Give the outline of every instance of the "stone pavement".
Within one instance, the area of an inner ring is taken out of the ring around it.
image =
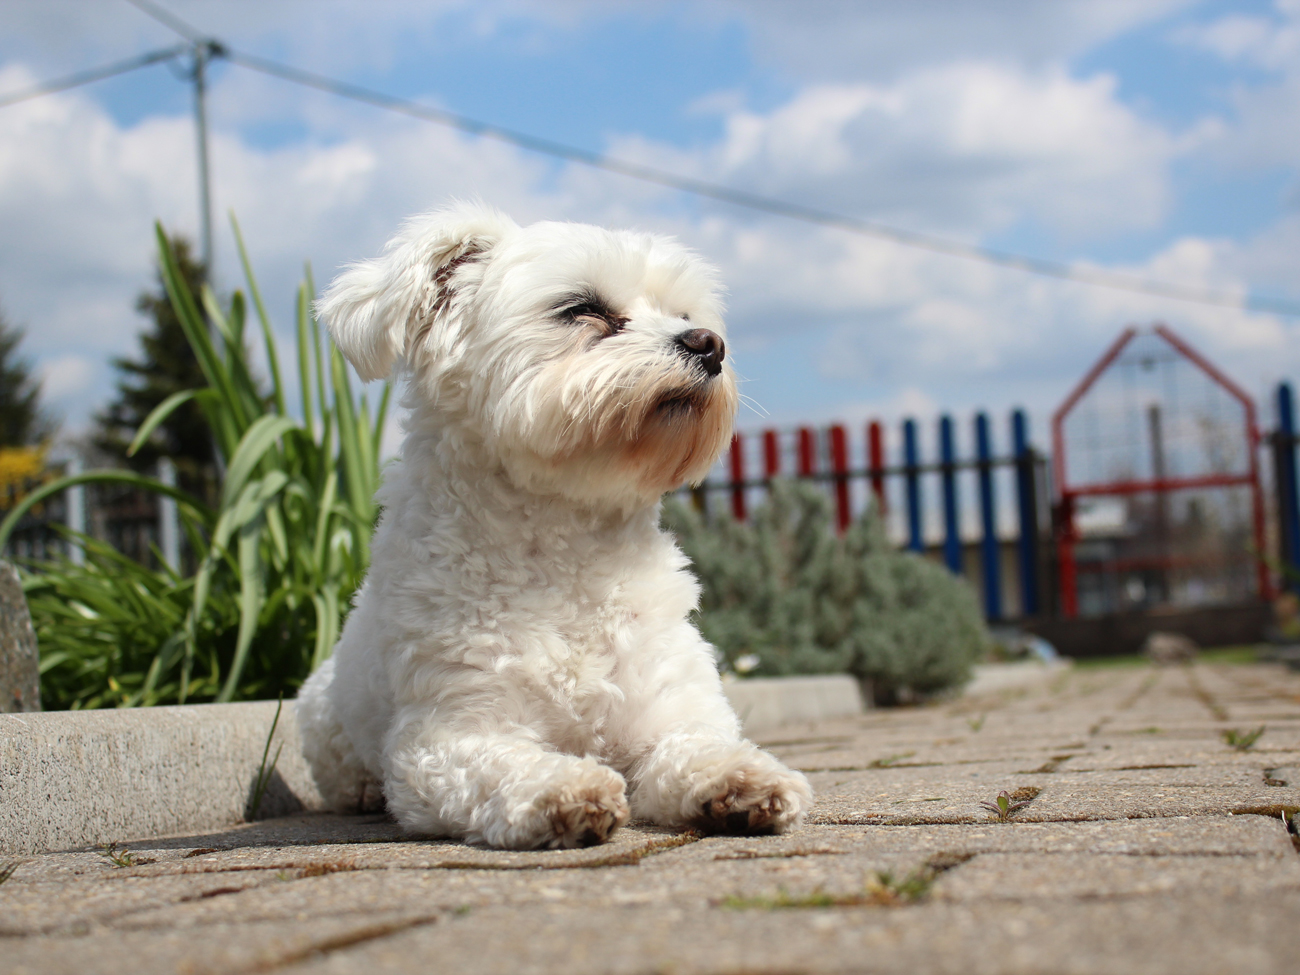
[[[504,853],[405,837],[383,817],[299,816],[210,834],[125,842],[116,849],[23,857],[0,890],[0,973],[351,973],[424,972],[703,973],[886,972],[927,973],[1290,973],[1300,972],[1300,853],[1282,818],[1300,809],[1300,676],[1274,666],[1198,666],[1074,669],[1039,687],[786,729],[771,736],[768,747],[809,774],[819,799],[806,827],[781,837],[701,837],[633,826],[605,846],[562,852]],[[1030,802],[1003,823],[979,807],[1003,789]],[[1246,751],[1227,745],[1222,732],[1265,726],[1265,733]]]

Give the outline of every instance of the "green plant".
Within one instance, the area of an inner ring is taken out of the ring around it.
[[[1250,750],[1266,731],[1266,726],[1260,726],[1249,731],[1242,731],[1238,729],[1226,729],[1221,732],[1221,737],[1225,743],[1236,750],[1244,752]]]
[[[138,857],[128,849],[114,842],[102,846],[99,853],[114,866],[120,868],[139,866],[155,862],[151,859]]]
[[[0,547],[27,508],[76,483],[127,483],[175,499],[198,566],[189,576],[126,564],[105,547],[81,539],[88,553],[84,568],[64,559],[37,565],[24,577],[41,646],[54,651],[41,662],[50,707],[125,706],[201,700],[231,701],[290,693],[331,653],[349,598],[365,572],[377,509],[372,499],[379,482],[378,452],[390,395],[386,385],[373,416],[365,395],[354,394],[343,358],[327,340],[311,312],[314,290],[309,269],[297,295],[297,362],[299,401],[291,414],[274,334],[236,224],[234,228],[270,376],[270,394],[262,394],[245,341],[246,300],[238,290],[223,309],[209,287],[202,288],[202,313],[185,284],[161,225],[157,230],[162,275],[172,306],[200,365],[207,386],[169,395],[141,425],[130,448],[137,451],[182,404],[197,402],[210,428],[224,475],[215,507],[188,493],[131,470],[94,471],[56,481],[29,495],[0,525]]]
[[[868,511],[840,537],[834,529],[831,504],[825,492],[807,482],[776,479],[749,524],[722,517],[710,521],[674,497],[664,504],[663,523],[674,533],[702,583],[699,628],[735,671],[758,660],[749,672],[765,676],[801,673],[849,672],[869,682],[881,703],[956,686],[968,678],[971,665],[986,652],[990,639],[972,587],[936,563],[912,553],[899,552],[888,541],[878,518]]]
[[[1028,805],[1030,800],[1015,801],[1008,792],[1004,790],[998,794],[994,801],[982,801],[978,804],[998,817],[998,821],[1004,822],[1008,820],[1013,813]]]
[[[274,737],[281,713],[283,702],[282,694],[278,701],[276,711],[267,737],[261,762],[249,806],[248,820],[252,821],[256,819],[260,810],[266,789],[274,772],[283,747],[283,740],[278,746],[268,768],[267,762],[271,743]]]
[[[968,718],[967,721],[968,726],[972,732],[979,732],[982,728],[987,718],[987,713],[982,713],[974,718]]]

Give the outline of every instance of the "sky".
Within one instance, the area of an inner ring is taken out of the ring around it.
[[[1225,293],[1300,300],[1300,0],[1189,3],[1182,0],[963,0],[643,3],[505,0],[164,0],[167,8],[232,48],[539,136],[767,196],[970,244]],[[1271,421],[1270,390],[1279,379],[1300,380],[1300,318],[1146,296],[1035,276],[712,202],[368,107],[219,62],[211,68],[210,103],[217,285],[225,293],[242,285],[226,214],[237,214],[280,336],[291,343],[293,297],[306,260],[323,284],[345,263],[375,255],[406,217],[455,199],[483,199],[523,222],[559,218],[675,234],[719,267],[728,289],[729,348],[748,399],[741,429],[879,418],[891,424],[951,411],[965,439],[973,409],[993,410],[1000,442],[1011,407],[1026,407],[1041,443],[1051,411],[1126,324],[1164,321],[1249,390]],[[199,218],[190,87],[172,65],[163,65],[0,109],[0,310],[17,326],[66,435],[77,435],[113,394],[112,358],[138,351],[135,295],[153,283],[153,221],[194,238]],[[123,0],[0,0],[0,94],[175,43],[176,35]]]

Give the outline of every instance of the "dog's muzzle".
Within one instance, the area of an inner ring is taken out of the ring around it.
[[[707,329],[693,329],[679,335],[676,340],[679,350],[689,358],[695,359],[711,377],[720,374],[725,356],[725,343],[717,333]]]

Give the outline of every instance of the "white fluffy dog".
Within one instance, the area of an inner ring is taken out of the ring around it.
[[[369,573],[332,658],[305,683],[296,705],[306,755],[323,795],[339,812],[386,807],[407,830],[507,848],[565,847],[603,841],[631,816],[673,827],[778,832],[798,824],[813,798],[806,779],[741,737],[736,716],[723,694],[712,650],[688,620],[699,590],[673,540],[658,527],[661,494],[705,475],[730,438],[737,401],[714,271],[673,239],[567,223],[540,223],[523,228],[491,209],[468,206],[428,214],[409,223],[378,259],[346,269],[323,297],[319,309],[340,349],[365,379],[385,377],[397,364],[406,383],[403,405],[409,410],[401,460],[387,469]]]

